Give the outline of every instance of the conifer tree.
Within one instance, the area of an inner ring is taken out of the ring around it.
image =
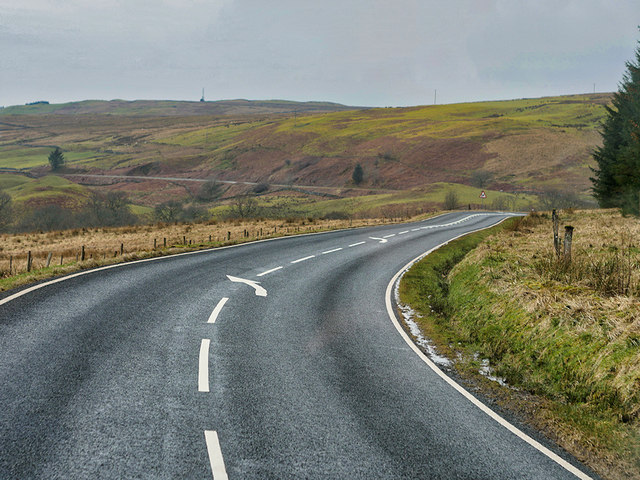
[[[363,168],[358,162],[354,168],[352,175],[352,179],[355,184],[358,185],[363,182],[364,175]]]
[[[593,193],[602,208],[619,207],[624,214],[640,215],[640,42],[635,54],[635,62],[626,62],[627,71],[618,90],[613,96],[612,105],[606,107],[607,115],[601,131],[603,144],[595,150],[593,156],[597,163],[597,168],[593,169],[594,175],[591,179],[593,183]]]
[[[56,146],[55,150],[50,153],[48,157],[48,160],[52,170],[57,170],[63,166],[65,162],[64,156],[60,148]]]

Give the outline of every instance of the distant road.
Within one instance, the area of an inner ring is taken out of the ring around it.
[[[86,273],[0,300],[0,478],[183,479],[350,478],[424,479],[560,479],[589,478],[581,465],[544,439],[529,437],[490,411],[417,354],[393,321],[393,278],[411,259],[459,235],[496,224],[508,215],[458,212],[415,223],[357,229],[277,239],[121,265]]]
[[[252,186],[256,186],[260,184],[265,183],[272,187],[300,189],[307,189],[328,190],[332,191],[345,189],[363,191],[395,192],[399,190],[389,189],[372,189],[352,187],[331,187],[310,185],[277,184],[265,182],[251,182],[243,181],[221,180],[214,178],[196,178],[174,177],[143,176],[127,175],[93,174],[58,174],[61,176],[68,177],[103,178],[110,178],[126,180],[152,180],[177,181],[198,182],[203,183],[211,181],[224,184],[232,184]]]

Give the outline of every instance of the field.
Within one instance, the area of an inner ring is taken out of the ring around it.
[[[281,220],[214,221],[199,223],[157,224],[131,227],[78,229],[24,234],[0,234],[0,292],[42,279],[102,265],[137,259],[234,244],[255,240],[369,225],[378,225],[386,221],[379,219],[330,220],[299,219]],[[28,251],[32,257],[31,271],[27,272]],[[84,246],[85,260],[81,257]]]
[[[555,259],[551,219],[545,215],[514,221],[495,235],[484,233],[453,243],[429,256],[406,275],[401,288],[402,300],[419,312],[418,322],[426,336],[434,340],[440,353],[456,360],[456,368],[476,388],[481,387],[503,407],[515,411],[607,478],[640,478],[640,308],[637,299],[640,294],[640,249],[636,240],[640,234],[640,220],[622,217],[614,211],[561,212],[561,224],[575,227],[571,263]],[[506,383],[510,387],[502,387],[487,377]]]
[[[0,111],[0,169],[18,174],[42,175],[48,172],[47,155],[55,145],[62,148],[67,159],[66,173],[104,173],[145,176],[166,176],[255,182],[267,185],[290,185],[314,193],[327,193],[344,198],[376,194],[370,202],[379,203],[394,192],[433,191],[432,185],[445,183],[511,193],[537,195],[549,189],[560,188],[588,201],[590,197],[591,151],[601,141],[597,129],[610,95],[602,94],[403,108],[350,109],[329,104],[302,104],[282,102],[174,102],[80,102],[73,104],[6,108]],[[130,181],[82,182],[94,190],[122,190],[138,205],[152,207],[162,199],[192,200],[195,186],[177,181]],[[226,187],[222,199],[230,199],[250,191],[252,187]],[[358,186],[350,178],[357,162],[364,168],[364,181]],[[479,172],[486,174],[481,184],[474,176]]]

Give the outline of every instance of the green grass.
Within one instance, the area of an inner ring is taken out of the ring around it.
[[[74,183],[61,177],[50,175],[19,184],[7,189],[6,192],[10,194],[14,202],[21,204],[45,204],[49,202],[75,207],[81,206],[85,201],[90,191],[84,187]]]
[[[411,306],[421,316],[416,320],[429,337],[435,341],[441,351],[451,358],[457,358],[456,367],[462,372],[477,374],[482,359],[488,359],[494,375],[504,379],[509,385],[544,399],[550,411],[537,413],[540,417],[551,416],[555,431],[565,443],[565,449],[576,438],[603,459],[610,455],[631,471],[640,471],[640,435],[632,420],[637,414],[637,406],[640,402],[640,392],[630,395],[615,383],[615,371],[637,355],[637,345],[624,344],[605,347],[611,343],[606,329],[585,331],[570,322],[561,322],[546,318],[543,313],[526,310],[506,292],[497,292],[488,288],[501,270],[512,268],[511,259],[498,248],[483,256],[480,262],[461,261],[476,247],[491,249],[492,235],[500,236],[510,229],[509,223],[488,231],[477,232],[443,246],[412,267],[403,277],[400,287],[400,301]],[[604,350],[612,350],[604,357]]]
[[[54,148],[44,147],[26,147],[18,148],[5,146],[0,149],[0,168],[27,169],[44,166],[48,165],[48,156]],[[84,163],[91,162],[100,155],[97,151],[66,151],[62,150],[67,164],[72,165],[78,163]]]
[[[4,174],[0,173],[0,190],[4,190],[17,187],[33,180],[23,175],[11,174]]]

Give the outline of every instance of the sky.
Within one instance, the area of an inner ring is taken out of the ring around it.
[[[199,100],[204,87],[206,100],[245,98],[329,101],[358,106],[403,106],[551,96],[616,90],[640,40],[640,2],[635,0],[0,0],[0,107],[42,100],[58,103],[88,99],[150,99]]]

